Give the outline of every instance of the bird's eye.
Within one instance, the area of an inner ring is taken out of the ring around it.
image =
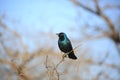
[[[60,34],[61,37],[65,35],[61,34]]]

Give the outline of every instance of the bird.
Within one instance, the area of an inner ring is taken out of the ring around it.
[[[60,32],[60,33],[55,34],[58,35],[59,39],[58,40],[58,46],[61,51],[68,54],[68,57],[71,59],[76,60],[77,58],[74,53],[71,43],[71,42],[67,36],[64,32]]]

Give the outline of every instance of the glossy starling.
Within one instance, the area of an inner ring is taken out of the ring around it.
[[[72,46],[70,41],[65,33],[62,32],[57,34],[59,38],[58,43],[59,48],[62,52],[66,53],[70,53],[68,55],[69,58],[73,59],[77,59],[77,58],[74,53]]]

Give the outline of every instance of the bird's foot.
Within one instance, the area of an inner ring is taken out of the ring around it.
[[[63,54],[62,59],[63,57],[63,59],[67,57],[67,54]]]

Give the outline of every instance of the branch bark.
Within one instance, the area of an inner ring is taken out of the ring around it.
[[[94,1],[96,5],[97,10],[95,11],[87,7],[82,4],[77,0],[71,0],[74,4],[80,7],[81,7],[86,10],[96,15],[102,17],[100,18],[104,18],[102,19],[106,21],[105,22],[109,25],[107,26],[111,29],[112,33],[108,35],[108,36],[114,40],[116,44],[117,43],[120,42],[119,34],[115,29],[115,27],[111,21],[103,12],[99,5],[98,0],[94,0]]]
[[[102,10],[99,5],[98,0],[94,0],[94,1],[96,5],[97,11],[99,13],[99,17],[100,15],[106,22],[110,28],[112,32],[111,36],[110,36],[116,43],[119,42],[120,42],[119,34],[115,29],[115,27],[109,18],[105,15],[104,14]]]

